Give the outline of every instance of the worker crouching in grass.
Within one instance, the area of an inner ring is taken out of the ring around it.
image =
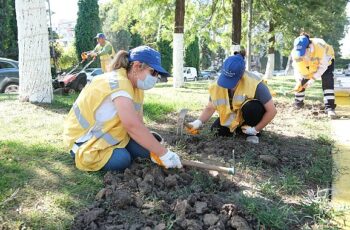
[[[143,105],[144,91],[153,88],[157,81],[159,75],[167,76],[169,75],[161,65],[161,55],[155,50],[146,46],[141,46],[133,49],[129,52],[123,51],[119,51],[112,62],[112,67],[113,71],[93,79],[91,83],[85,87],[78,97],[69,113],[64,126],[64,137],[65,141],[71,150],[70,153],[75,160],[76,167],[81,170],[86,171],[110,170],[117,171],[121,171],[130,166],[133,160],[138,157],[145,158],[150,158],[154,162],[167,168],[179,168],[183,166],[178,155],[162,146],[146,127],[143,122]]]
[[[248,135],[247,140],[254,140],[255,144],[259,140],[257,136],[262,129],[273,120],[277,112],[270,92],[267,86],[263,83],[261,78],[253,73],[245,70],[244,56],[240,53],[229,57],[224,61],[220,76],[216,82],[212,84],[209,88],[210,99],[206,107],[202,112],[198,119],[188,124],[196,131],[206,122],[211,118],[215,111],[219,114],[219,118],[212,124],[211,129],[217,136],[232,136],[236,133],[243,133]],[[255,136],[255,138],[250,138],[250,136]]]

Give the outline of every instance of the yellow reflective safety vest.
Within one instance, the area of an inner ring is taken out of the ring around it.
[[[104,47],[99,44],[98,43],[94,49],[95,52],[100,52],[103,48],[106,52],[105,54],[105,52],[100,55],[100,59],[101,61],[104,60],[108,60],[112,59],[115,54],[115,53],[114,49],[112,45],[109,41],[105,41]]]
[[[221,125],[229,128],[232,133],[238,126],[242,125],[244,121],[241,110],[242,106],[247,102],[253,99],[255,95],[258,84],[263,81],[260,77],[246,70],[242,78],[238,83],[238,85],[235,90],[232,101],[232,110],[229,102],[228,89],[221,87],[216,83],[212,84],[209,88],[209,90],[211,101],[219,115]]]
[[[126,91],[133,99],[136,112],[141,114],[144,95],[144,91],[133,87],[130,81],[127,77],[127,72],[124,68],[100,76],[96,78],[82,90],[70,111],[65,121],[64,128],[64,142],[70,149],[75,145],[75,162],[78,169],[85,171],[98,171],[108,162],[115,148],[124,148],[128,143],[130,138],[125,128],[124,128],[118,115],[103,123],[96,124],[95,113],[107,97],[116,92],[121,91]],[[87,134],[90,131],[93,137],[77,148],[76,142],[79,138]]]
[[[305,79],[309,79],[313,78],[314,73],[316,73],[320,64],[320,62],[324,57],[325,55],[329,56],[333,59],[335,58],[334,54],[334,50],[332,46],[326,43],[323,39],[315,38],[310,38],[314,48],[313,50],[308,49],[305,55],[301,57],[298,57],[293,51],[292,54],[292,58],[295,63],[296,70],[302,75],[303,75]],[[333,61],[329,60],[329,65],[331,65]]]

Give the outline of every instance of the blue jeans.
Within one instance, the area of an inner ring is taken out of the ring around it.
[[[126,147],[124,148],[118,148],[114,149],[112,154],[110,158],[103,168],[100,170],[105,171],[123,171],[131,165],[133,160],[138,157],[145,158],[150,158],[150,152],[140,145],[135,141],[131,139],[130,140]],[[71,155],[74,159],[75,155],[72,151],[71,151],[70,152]],[[80,147],[83,143],[77,143]]]

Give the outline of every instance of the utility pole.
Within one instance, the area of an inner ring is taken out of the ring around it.
[[[246,56],[247,63],[246,68],[249,72],[251,69],[251,42],[252,24],[252,16],[253,4],[253,0],[248,0],[248,27],[247,36],[248,34],[247,43],[247,54],[246,52],[247,58]]]

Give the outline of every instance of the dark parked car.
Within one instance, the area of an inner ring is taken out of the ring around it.
[[[216,78],[218,74],[216,71],[212,70],[204,70],[200,72],[200,74],[201,78],[205,80],[210,80],[208,79],[212,80]]]
[[[4,58],[0,58],[0,93],[14,93],[18,92],[19,80],[19,75],[18,62],[13,60]]]
[[[211,75],[210,72],[205,71],[201,71],[200,74],[199,78],[205,80],[209,80]]]

